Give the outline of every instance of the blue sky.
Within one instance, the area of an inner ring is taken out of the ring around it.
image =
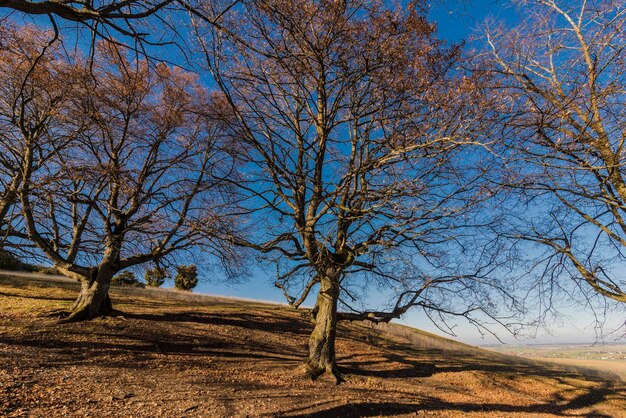
[[[471,0],[465,1],[443,0],[436,0],[431,6],[429,15],[432,20],[437,23],[438,35],[441,38],[453,42],[457,42],[480,33],[480,26],[487,18],[512,23],[518,18],[516,10],[510,1],[496,0]]]

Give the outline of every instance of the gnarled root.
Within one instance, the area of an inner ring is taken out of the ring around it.
[[[316,365],[309,360],[303,364],[302,368],[304,372],[307,377],[314,381],[320,377],[326,374],[332,378],[337,385],[346,381],[345,375],[344,375],[336,364],[328,364],[322,367]]]
[[[89,320],[110,315],[113,313],[112,304],[108,294],[102,297],[96,297],[92,294],[81,292],[81,293],[71,309],[66,316],[62,316],[57,323],[64,324],[78,322],[85,320]]]

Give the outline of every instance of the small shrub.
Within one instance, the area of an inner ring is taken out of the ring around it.
[[[144,280],[147,286],[154,287],[159,287],[163,285],[167,277],[166,270],[159,268],[155,268],[153,269],[146,269],[144,276]]]
[[[125,271],[118,274],[112,279],[111,284],[119,286],[138,287],[143,287],[143,284],[138,281],[135,275],[132,271]]]
[[[54,267],[38,266],[37,268],[37,272],[47,275],[56,275],[60,274],[58,270]]]
[[[5,250],[0,250],[0,269],[7,270],[15,271],[22,270],[24,265],[20,259],[13,254]]]
[[[182,265],[177,267],[177,273],[174,279],[174,284],[177,289],[190,291],[197,286],[198,282],[197,275],[197,265]]]

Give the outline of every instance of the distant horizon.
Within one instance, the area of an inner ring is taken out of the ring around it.
[[[616,341],[611,343],[603,342],[570,342],[548,343],[539,343],[513,344],[491,344],[477,345],[477,347],[485,348],[494,347],[500,347],[507,346],[512,348],[525,347],[538,347],[557,346],[561,347],[566,346],[626,346],[626,340]]]

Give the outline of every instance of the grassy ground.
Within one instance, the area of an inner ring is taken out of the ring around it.
[[[337,387],[325,380],[310,382],[297,370],[305,355],[310,324],[300,313],[281,306],[193,296],[189,298],[163,291],[148,292],[137,289],[113,289],[112,296],[116,308],[123,312],[122,316],[59,326],[40,315],[50,310],[70,306],[78,288],[74,283],[18,278],[0,277],[0,416],[58,417],[63,416],[121,417],[318,416],[409,416],[482,417],[577,416],[620,417],[626,410],[626,388],[623,382],[604,375],[519,359],[459,344],[398,325],[374,328],[355,324],[342,324],[337,343],[338,363],[349,375],[347,382]]]

